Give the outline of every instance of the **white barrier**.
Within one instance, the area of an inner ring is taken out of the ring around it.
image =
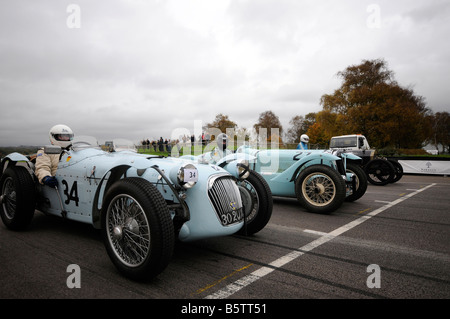
[[[397,160],[402,165],[404,173],[427,174],[450,175],[450,161],[428,160]]]

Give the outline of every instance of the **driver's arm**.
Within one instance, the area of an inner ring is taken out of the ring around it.
[[[50,155],[45,153],[43,149],[40,149],[37,154],[35,169],[35,173],[40,183],[43,184],[42,180],[43,180],[44,177],[49,176],[55,176],[58,165],[59,159],[59,155],[57,154],[52,154]]]

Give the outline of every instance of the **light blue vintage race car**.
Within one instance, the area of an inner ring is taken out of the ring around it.
[[[12,153],[2,159],[0,169],[0,214],[4,224],[11,229],[18,230],[28,227],[36,209],[44,213],[89,224],[102,231],[103,240],[109,257],[121,273],[133,279],[147,279],[155,276],[167,267],[173,252],[175,238],[183,242],[234,234],[254,234],[265,226],[271,214],[258,215],[258,202],[252,206],[255,193],[245,186],[245,179],[248,175],[248,168],[243,161],[237,159],[220,166],[172,158],[165,158],[140,154],[126,148],[122,151],[117,147],[114,152],[105,151],[89,138],[78,138],[69,150],[61,151],[60,147],[50,146],[45,148],[46,153],[61,154],[56,176],[58,183],[57,189],[41,185],[34,174],[34,158],[17,153]],[[251,204],[244,208],[244,201]]]
[[[300,204],[309,211],[316,213],[331,213],[340,207],[344,201],[354,201],[363,196],[367,188],[367,179],[364,172],[357,163],[362,159],[356,155],[325,150],[301,150],[283,149],[259,150],[245,145],[238,148],[236,152],[253,156],[255,160],[249,164],[250,169],[259,173],[267,182],[274,196],[297,198]]]

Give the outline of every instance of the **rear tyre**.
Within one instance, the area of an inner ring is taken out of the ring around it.
[[[295,183],[295,190],[297,198],[301,205],[311,212],[325,214],[333,212],[341,206],[345,199],[345,182],[341,175],[335,170],[330,167],[323,165],[313,165],[303,170],[298,176]]]
[[[25,167],[17,166],[13,166],[7,168],[2,175],[0,182],[0,203],[0,212],[1,218],[6,227],[13,230],[22,230],[28,227],[30,224],[34,214],[36,202],[36,197],[35,184],[31,175]]]
[[[393,165],[395,174],[394,173],[394,177],[391,182],[392,183],[394,183],[398,181],[402,178],[403,174],[403,168],[401,164],[397,161],[392,159],[388,159],[389,162]]]
[[[118,181],[108,190],[102,210],[102,235],[107,252],[110,258],[119,271],[127,277],[136,280],[147,280],[154,277],[164,270],[171,259],[174,247],[174,227],[166,202],[158,190],[146,180],[139,178],[127,178]]]

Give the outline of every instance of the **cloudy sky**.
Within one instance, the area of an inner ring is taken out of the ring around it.
[[[334,91],[341,83],[335,73],[364,60],[384,58],[401,86],[412,86],[417,95],[425,96],[428,105],[434,112],[449,111],[448,90],[450,79],[450,1],[444,0],[185,0],[0,0],[0,145],[48,145],[48,130],[55,124],[68,124],[77,135],[95,135],[101,142],[114,138],[127,138],[137,142],[144,138],[171,137],[175,130],[194,133],[201,125],[212,122],[217,114],[222,113],[242,127],[251,128],[263,111],[271,110],[279,117],[285,130],[289,129],[289,122],[292,117],[322,110],[319,97]]]

